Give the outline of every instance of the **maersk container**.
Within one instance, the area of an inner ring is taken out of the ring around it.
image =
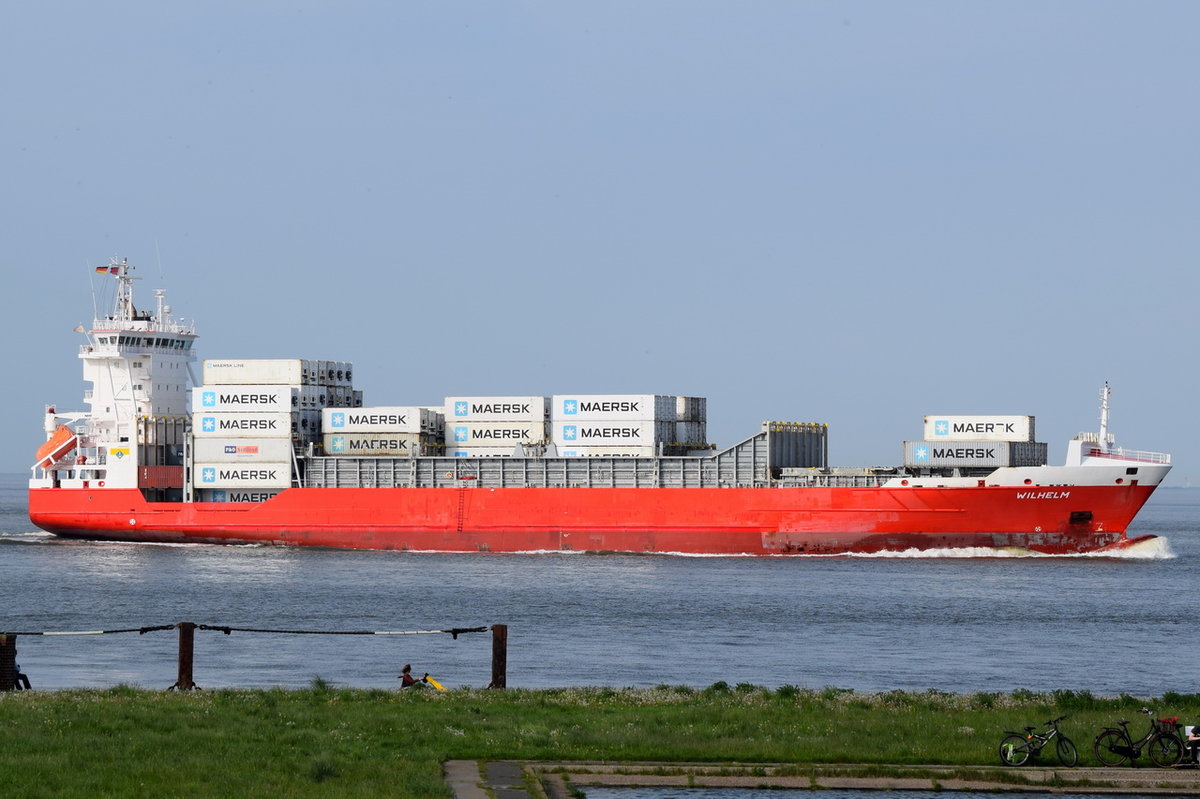
[[[972,441],[904,441],[904,466],[910,468],[993,468],[1015,466],[1039,466],[1047,464],[1047,445],[1043,442],[1011,442],[980,439]]]
[[[581,419],[573,421],[554,421],[552,441],[561,448],[565,445],[580,446],[652,446],[660,442],[672,442],[675,434],[675,423],[638,420],[628,421],[604,421]]]
[[[196,493],[197,502],[232,503],[261,503],[279,494],[284,489],[241,490],[233,489],[199,489]]]
[[[291,486],[291,461],[275,463],[205,463],[197,462],[193,467],[193,484],[194,488],[249,489],[284,488]]]
[[[514,454],[515,446],[507,447],[463,447],[455,446],[452,442],[448,442],[446,449],[446,456],[463,458],[468,457],[512,457]]]
[[[445,398],[443,413],[447,421],[492,422],[544,422],[549,418],[550,398],[542,396],[476,396],[470,397],[457,396]]]
[[[340,432],[353,433],[364,432],[409,433],[434,432],[438,429],[437,415],[428,409],[417,406],[373,406],[360,408],[325,408],[322,413],[322,429],[324,433],[335,433]]]
[[[267,438],[276,437],[290,439],[293,434],[293,418],[299,416],[290,413],[276,412],[227,412],[217,413],[200,411],[193,413],[193,433],[196,438],[226,438],[230,437]]]
[[[203,362],[203,384],[239,385],[316,385],[320,384],[317,360],[301,359],[208,359]]]
[[[580,420],[628,421],[674,421],[676,417],[676,397],[663,395],[634,395],[630,394],[592,395],[575,394],[571,395],[553,395],[551,403],[551,418],[555,421]]]
[[[192,388],[192,407],[194,411],[200,413],[241,411],[290,412],[301,407],[301,387],[297,385],[288,386],[263,384],[255,385],[206,385]],[[307,385],[306,389],[316,388]]]
[[[571,446],[569,447],[560,447],[559,453],[560,457],[654,457],[658,455],[658,448],[654,446],[630,446],[626,447],[604,446],[593,446],[581,447]]]
[[[924,439],[930,441],[992,441],[1033,442],[1035,437],[1034,416],[990,415],[929,415],[924,417]]]
[[[432,440],[418,433],[366,433],[334,434],[326,433],[322,438],[323,450],[327,455],[338,456],[372,456],[411,457],[432,454],[433,446]]]
[[[452,446],[505,446],[510,447],[520,444],[535,444],[548,440],[548,424],[544,421],[526,421],[522,422],[508,421],[462,421],[455,419],[445,423],[445,441]]]
[[[284,462],[292,459],[292,441],[288,438],[195,438],[192,448],[194,462],[213,463],[244,462]]]

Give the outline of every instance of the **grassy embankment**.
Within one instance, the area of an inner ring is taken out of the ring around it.
[[[259,797],[362,796],[446,797],[440,763],[447,759],[481,759],[995,765],[1002,731],[1069,713],[1063,729],[1078,744],[1081,765],[1092,763],[1091,744],[1099,726],[1125,717],[1139,733],[1147,726],[1137,712],[1142,706],[1190,720],[1200,717],[1200,695],[1168,694],[1159,699],[1105,698],[1075,692],[954,695],[937,692],[861,694],[838,690],[762,689],[747,685],[643,690],[577,689],[497,692],[474,690],[397,692],[332,688],[318,679],[308,690],[199,691],[179,694],[120,687],[108,690],[12,693],[0,695],[0,781],[4,797],[51,796]]]

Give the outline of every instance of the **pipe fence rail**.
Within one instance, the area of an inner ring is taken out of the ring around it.
[[[193,679],[195,630],[220,632],[225,635],[236,633],[287,635],[342,635],[367,636],[450,635],[454,641],[464,634],[492,632],[492,675],[489,689],[506,689],[507,625],[500,624],[475,627],[457,627],[435,630],[380,631],[360,630],[312,630],[245,628],[220,625],[197,624],[192,622],[179,622],[174,624],[105,630],[65,631],[30,631],[0,632],[0,692],[16,690],[19,686],[19,677],[16,665],[16,639],[20,636],[87,636],[136,633],[140,635],[173,629],[178,631],[178,675],[175,683],[167,690],[194,690],[198,688]]]

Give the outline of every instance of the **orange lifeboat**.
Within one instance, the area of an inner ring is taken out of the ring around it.
[[[73,430],[65,425],[59,425],[51,436],[37,451],[37,464],[43,468],[48,468],[77,446],[77,437]]]

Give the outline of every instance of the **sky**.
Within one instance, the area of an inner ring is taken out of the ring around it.
[[[1074,433],[1097,429],[1100,386],[1112,383],[1112,430],[1124,447],[1173,453],[1172,485],[1200,482],[1196,313],[1200,227],[1200,4],[1182,1],[965,2],[961,0],[530,2],[61,2],[8,4],[0,60],[0,200],[4,380],[0,472],[26,471],[42,438],[43,406],[84,410],[78,332],[113,281],[92,271],[116,256],[136,265],[143,306],[163,287],[177,315],[197,322],[199,358],[312,358],[351,361],[368,405],[440,404],[446,395],[675,394],[707,396],[710,439],[725,447],[753,434],[764,419],[828,423],[833,465],[896,465],[905,439],[921,439],[925,414],[1032,414],[1057,463]]]

